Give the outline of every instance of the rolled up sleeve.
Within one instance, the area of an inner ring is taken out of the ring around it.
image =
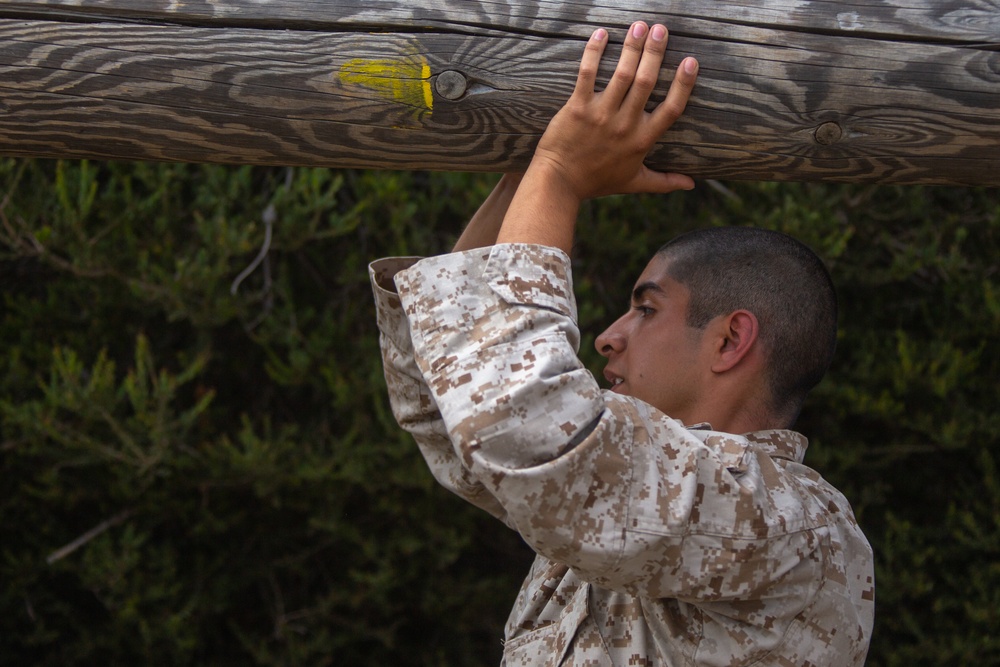
[[[380,346],[391,409],[398,424],[413,436],[433,476],[442,486],[471,503],[505,521],[505,512],[497,501],[462,463],[455,453],[441,417],[435,398],[427,386],[415,360],[409,325],[404,313],[392,279],[397,272],[411,266],[421,259],[416,257],[383,258],[370,264],[369,271],[376,308],[377,323],[380,331]]]

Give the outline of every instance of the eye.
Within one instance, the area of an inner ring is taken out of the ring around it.
[[[641,317],[645,318],[646,317],[651,315],[656,311],[652,308],[647,306],[638,305],[633,307],[634,310],[639,312]]]

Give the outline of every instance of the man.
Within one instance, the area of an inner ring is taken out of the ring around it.
[[[517,529],[537,555],[505,628],[505,665],[861,665],[870,639],[873,602],[871,551],[844,497],[801,463],[806,444],[803,437],[785,429],[793,422],[806,392],[818,381],[830,360],[835,332],[835,303],[828,275],[811,252],[785,236],[758,230],[710,230],[681,237],[657,252],[635,285],[630,310],[596,340],[612,390],[604,392],[577,359],[578,334],[568,258],[576,215],[582,199],[616,192],[669,191],[694,187],[686,175],[655,173],[641,164],[650,147],[680,115],[695,83],[697,62],[682,60],[664,102],[645,112],[666,49],[666,28],[638,22],[629,31],[615,75],[602,93],[594,92],[597,67],[609,37],[599,29],[587,44],[574,94],[549,126],[523,179],[507,175],[477,213],[451,254],[424,260],[388,259],[371,265],[387,380],[396,419],[412,433],[439,482]]]

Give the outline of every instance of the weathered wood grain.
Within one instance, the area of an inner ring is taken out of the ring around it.
[[[233,27],[280,27],[326,31],[347,26],[410,31],[423,28],[440,28],[474,35],[493,30],[552,36],[587,36],[596,26],[627,25],[633,15],[670,16],[672,21],[689,18],[741,25],[819,33],[853,33],[915,41],[995,42],[1000,31],[1000,14],[996,0],[949,0],[929,1],[885,0],[879,2],[845,3],[841,0],[748,0],[742,3],[707,0],[596,0],[568,3],[561,0],[263,0],[203,0],[197,1],[153,0],[8,0],[3,7],[3,14],[60,19],[166,22]]]
[[[967,3],[885,0],[867,5],[787,0],[743,3],[702,1],[643,3],[644,13],[629,9],[633,2],[430,1],[210,0],[50,0],[0,3],[0,152],[4,154],[220,162],[498,171],[523,167],[547,122],[571,91],[583,42],[596,25],[608,26],[619,40],[634,17],[665,21],[672,32],[667,68],[689,53],[701,61],[701,77],[687,114],[649,157],[652,165],[685,171],[697,177],[1000,185],[1000,5],[994,0]],[[617,51],[611,48],[603,75],[608,76]]]

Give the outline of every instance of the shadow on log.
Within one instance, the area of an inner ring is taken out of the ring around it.
[[[619,45],[632,19],[666,22],[671,31],[666,73],[686,54],[698,57],[702,72],[688,111],[650,155],[650,164],[701,178],[1000,185],[1000,7],[995,0],[864,0],[856,4],[803,0],[698,0],[633,3],[644,8],[626,10],[610,0],[570,3],[542,0],[473,1],[469,0],[332,0],[304,3],[294,0],[35,0],[0,4],[0,155],[375,168],[501,171],[523,169],[548,121],[570,94],[585,41],[596,26],[608,27]],[[612,46],[605,58],[601,81],[609,76],[619,51]]]

